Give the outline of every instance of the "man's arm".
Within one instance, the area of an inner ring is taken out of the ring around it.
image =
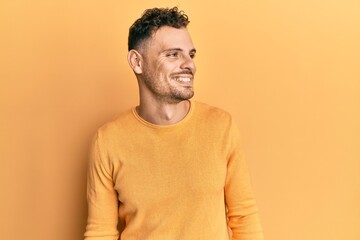
[[[114,188],[112,177],[111,165],[109,164],[109,160],[105,151],[102,147],[99,132],[95,137],[92,145],[89,165],[88,170],[87,195],[88,207],[88,220],[85,235],[85,240],[117,240],[119,237],[119,233],[117,229],[118,215],[118,203],[117,194]]]
[[[227,208],[228,225],[232,231],[232,240],[263,240],[262,228],[258,216],[256,203],[252,192],[249,175],[246,164],[240,145],[238,129],[233,121],[230,130],[230,153],[228,161],[226,182],[225,189],[225,197]]]

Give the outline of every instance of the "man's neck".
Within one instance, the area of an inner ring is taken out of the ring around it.
[[[186,100],[177,103],[172,104],[166,103],[147,102],[145,103],[140,101],[140,105],[136,109],[136,110],[140,117],[149,122],[153,124],[160,125],[170,125],[175,124],[180,121],[186,116],[189,111],[190,107],[190,101]]]

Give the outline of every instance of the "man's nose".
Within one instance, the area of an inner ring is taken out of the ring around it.
[[[192,57],[190,56],[184,56],[182,60],[181,68],[183,69],[187,69],[192,71],[194,74],[196,69],[195,63]]]

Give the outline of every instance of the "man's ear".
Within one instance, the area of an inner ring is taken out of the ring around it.
[[[137,51],[133,49],[128,52],[128,62],[130,66],[136,74],[141,74],[142,72],[142,62],[143,60],[141,54]]]

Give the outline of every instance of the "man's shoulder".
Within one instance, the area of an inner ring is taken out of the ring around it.
[[[133,109],[131,108],[115,116],[111,119],[102,125],[98,128],[98,132],[102,134],[102,135],[113,134],[114,132],[118,132],[130,128],[128,127],[134,124],[134,120],[133,113],[132,114]]]
[[[221,108],[214,106],[210,105],[206,103],[196,101],[195,103],[196,109],[199,114],[199,115],[203,115],[200,117],[203,117],[220,120],[231,120],[232,118],[231,114],[225,110]]]

